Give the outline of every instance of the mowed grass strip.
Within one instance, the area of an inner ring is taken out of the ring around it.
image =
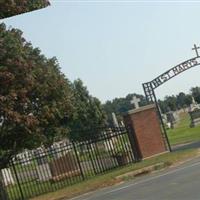
[[[190,121],[191,123],[190,117],[188,113],[182,113],[180,116],[180,122],[176,125],[174,129],[171,129],[167,130],[167,132],[170,142],[171,145],[184,144],[184,143],[195,142],[200,141],[200,125],[196,126],[197,127],[190,128]]]
[[[191,150],[186,150],[178,152],[168,153],[137,163],[124,167],[113,170],[105,174],[94,177],[83,182],[78,183],[71,186],[67,186],[66,188],[44,195],[31,199],[34,200],[49,200],[66,199],[88,192],[93,191],[100,188],[116,184],[120,182],[120,180],[116,180],[115,177],[119,176],[119,175],[146,167],[153,165],[157,163],[164,162],[166,167],[167,166],[177,162],[190,158],[198,154],[198,150],[190,149]],[[186,143],[200,141],[200,126],[195,127],[190,129],[190,116],[186,113],[182,113],[180,117],[181,118],[179,122],[174,129],[170,129],[167,131],[171,145],[183,144]]]
[[[123,167],[116,169],[101,175],[96,176],[83,182],[78,183],[74,185],[66,187],[66,188],[44,195],[37,197],[31,199],[34,200],[56,200],[67,199],[89,192],[97,190],[97,189],[109,186],[122,182],[118,179],[116,179],[117,176],[136,170],[159,163],[164,163],[165,165],[163,166],[169,166],[175,163],[182,161],[184,161],[195,156],[199,156],[199,150],[197,149],[190,149],[188,150],[187,150],[175,152],[163,154],[146,160]]]

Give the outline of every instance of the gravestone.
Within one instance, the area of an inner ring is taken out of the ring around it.
[[[191,112],[195,110],[200,109],[200,107],[195,100],[193,96],[192,97],[192,104],[190,105],[189,112]]]
[[[97,172],[102,172],[103,169],[103,171],[106,170],[111,169],[115,167],[116,166],[115,162],[116,164],[115,158],[110,156],[106,157],[107,156],[101,157],[98,163],[97,169],[96,167]]]
[[[105,150],[105,145],[104,141],[99,141],[95,144],[97,145],[95,146],[98,152],[101,154],[101,152],[104,152]]]
[[[69,177],[80,175],[80,170],[78,166],[78,164],[75,157],[72,153],[73,152],[69,152],[63,156],[56,159],[55,159],[49,163],[49,166],[51,171],[52,177],[51,179],[54,181],[58,181],[63,179]]]
[[[48,161],[45,150],[43,148],[39,148],[35,150],[34,153],[36,160],[38,165],[42,165],[48,163]]]
[[[114,150],[114,142],[113,138],[111,138],[105,141],[104,142],[105,148],[107,152]]]
[[[162,119],[164,123],[167,123],[167,118],[166,114],[160,114],[162,115]]]
[[[30,152],[27,150],[25,150],[25,151],[16,155],[17,160],[19,161],[21,165],[25,166],[31,164],[32,155],[31,152]]]
[[[61,157],[62,155],[60,151],[60,145],[58,143],[54,143],[50,148],[50,152],[53,158],[56,158],[54,159]]]
[[[190,127],[195,127],[195,126],[200,124],[200,107],[195,100],[193,96],[192,97],[192,104],[190,105],[189,112],[188,112],[190,116],[191,120]]]
[[[170,128],[174,128],[174,124],[176,123],[176,119],[174,114],[175,113],[171,111],[167,113],[166,112],[167,123],[169,127]]]
[[[69,141],[67,140],[62,140],[64,141],[56,142],[50,146],[48,150],[52,156],[54,158],[58,158],[64,156],[69,150],[70,149],[69,145]]]
[[[197,110],[194,110],[190,112],[189,112],[191,120],[191,122],[190,127],[194,127],[200,124],[200,109],[195,109]]]
[[[7,186],[15,184],[14,178],[13,178],[11,170],[8,168],[4,168],[6,169],[2,169],[1,172],[3,179],[3,183],[6,187]]]
[[[119,127],[119,124],[115,113],[113,111],[112,115],[113,123],[114,127]]]
[[[51,179],[52,177],[51,171],[48,163],[45,164],[39,165],[38,165],[36,169],[37,170],[38,178],[39,181],[47,181]]]
[[[125,125],[123,121],[121,121],[120,124],[121,127],[125,127]]]
[[[20,183],[29,182],[35,180],[39,179],[38,178],[38,175],[36,169],[34,168],[35,169],[29,168],[22,168],[22,170],[18,171],[17,174],[18,178]]]
[[[0,127],[3,125],[4,119],[3,117],[0,117]]]

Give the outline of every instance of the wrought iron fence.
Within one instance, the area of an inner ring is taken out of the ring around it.
[[[48,148],[41,148],[31,151],[27,151],[17,155],[14,159],[11,160],[8,168],[1,170],[1,173],[3,184],[9,200],[23,200],[52,191],[71,185],[107,171],[121,166],[126,165],[135,161],[133,152],[126,129],[125,127],[117,127],[113,128],[104,128],[92,130],[94,136],[97,130],[100,134],[92,139],[79,142],[74,142],[67,140],[65,140],[55,143]]]

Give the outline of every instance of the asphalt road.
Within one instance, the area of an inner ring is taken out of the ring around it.
[[[94,192],[83,195],[79,197],[76,197],[70,200],[200,200],[200,158],[197,158],[182,165],[178,167],[165,170],[141,177],[135,179],[129,182],[127,182],[117,186],[111,187]]]

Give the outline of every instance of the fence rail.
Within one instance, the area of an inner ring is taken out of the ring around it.
[[[129,139],[127,131],[125,127],[117,127],[113,128],[104,128],[91,130],[93,134],[98,131],[98,136],[92,139],[79,142],[70,142],[68,139],[54,144],[48,148],[42,148],[32,151],[28,151],[18,155],[10,161],[8,168],[1,170],[1,173],[3,184],[9,200],[22,200],[27,199],[71,185],[79,182],[112,169],[131,163],[135,161],[134,154]]]

